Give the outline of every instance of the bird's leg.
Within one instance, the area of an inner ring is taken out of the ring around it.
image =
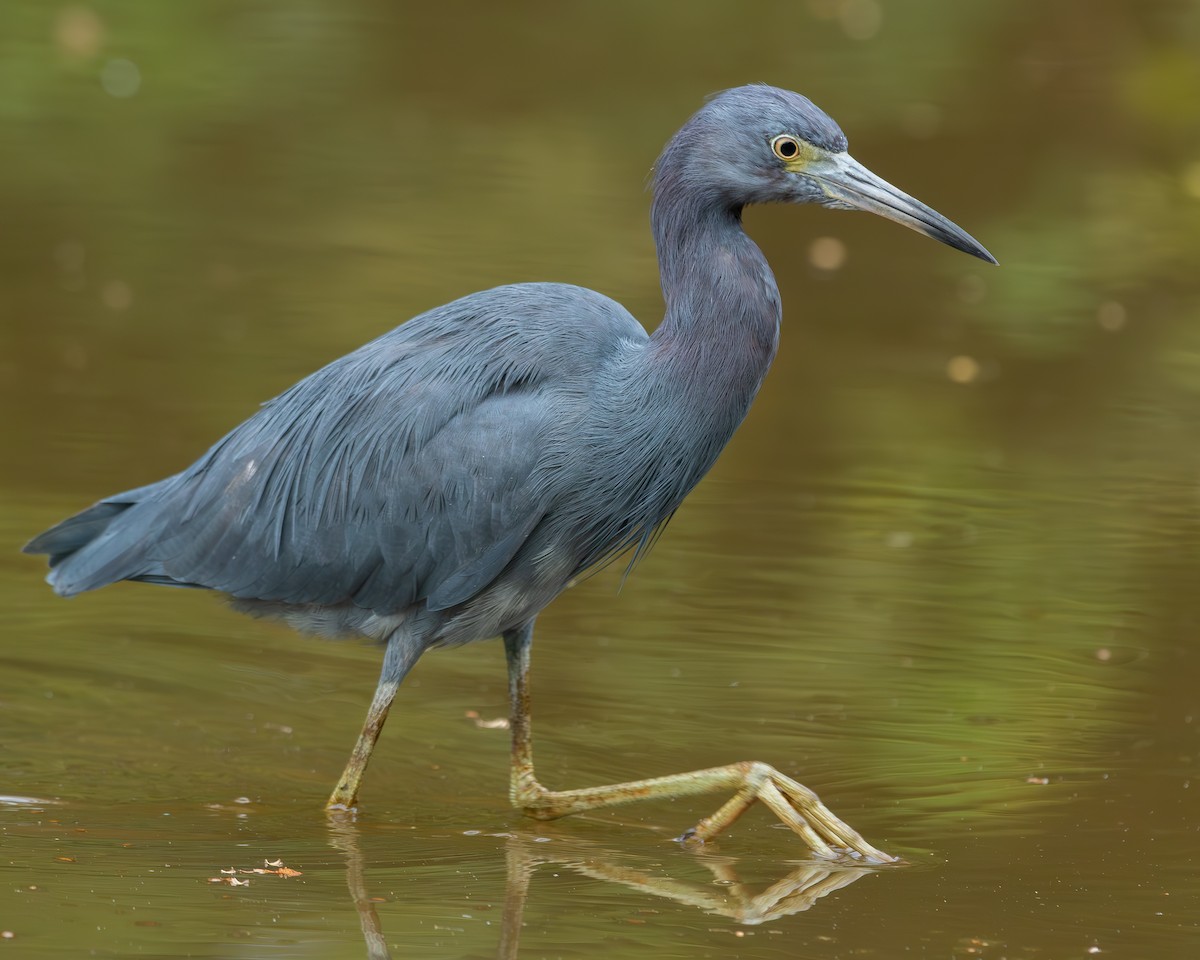
[[[535,819],[551,819],[642,799],[671,798],[728,790],[735,794],[713,814],[698,823],[680,838],[699,843],[713,838],[729,826],[756,801],[761,801],[803,840],[818,857],[832,860],[851,858],[886,864],[897,859],[873,847],[856,831],[833,814],[810,789],[764,763],[752,761],[638,781],[566,791],[549,791],[537,781],[533,768],[528,675],[533,622],[504,634],[509,680],[512,742],[511,803]]]
[[[347,764],[326,805],[328,810],[343,810],[355,807],[361,781],[399,685],[416,661],[420,652],[405,634],[399,631],[390,636],[387,643],[380,678],[363,727]]]
[[[534,620],[504,634],[504,639],[509,687],[511,744],[510,802],[528,813],[530,801],[547,792],[536,780],[533,767],[529,685],[528,677]]]

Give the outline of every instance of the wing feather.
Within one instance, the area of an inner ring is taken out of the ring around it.
[[[646,336],[630,315],[610,300],[579,288],[550,284],[526,284],[478,293],[422,315],[314,373],[266,404],[182,473],[130,494],[113,497],[65,524],[76,524],[55,540],[55,529],[42,536],[60,563],[50,575],[60,593],[78,593],[122,578],[207,587],[241,598],[300,604],[355,604],[386,615],[423,600],[436,610],[455,606],[485,588],[518,553],[559,496],[546,476],[560,466],[576,417],[585,415],[589,383],[618,344]]]

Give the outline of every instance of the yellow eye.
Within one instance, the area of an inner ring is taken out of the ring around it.
[[[785,134],[774,137],[771,141],[771,146],[775,155],[782,160],[787,161],[795,160],[801,153],[801,143],[793,136]]]

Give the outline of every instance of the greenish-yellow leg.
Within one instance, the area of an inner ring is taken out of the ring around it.
[[[362,730],[342,775],[326,804],[328,810],[348,810],[355,806],[360,785],[375,744],[383,727],[388,711],[400,684],[419,656],[419,652],[414,653],[405,637],[398,633],[388,639],[379,681]]]
[[[720,808],[683,835],[685,839],[701,843],[721,833],[758,800],[762,802],[810,847],[815,855],[832,860],[851,858],[889,864],[897,859],[871,846],[860,834],[833,814],[810,789],[763,763],[751,761],[656,778],[568,791],[549,791],[536,780],[533,766],[528,673],[533,622],[504,635],[508,667],[511,710],[512,762],[510,797],[514,805],[533,818],[550,819],[643,799],[683,797],[730,789],[735,794]]]

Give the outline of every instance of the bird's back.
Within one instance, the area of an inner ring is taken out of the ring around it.
[[[107,499],[36,538],[26,550],[52,554],[51,582],[65,596],[124,579],[211,588],[244,600],[309,607],[348,605],[387,617],[421,601],[432,609],[449,609],[473,597],[505,568],[552,506],[560,467],[551,454],[589,414],[595,382],[615,356],[645,343],[646,332],[623,307],[595,292],[565,284],[516,284],[477,293],[420,315],[305,378],[230,432],[187,470],[157,483]]]

